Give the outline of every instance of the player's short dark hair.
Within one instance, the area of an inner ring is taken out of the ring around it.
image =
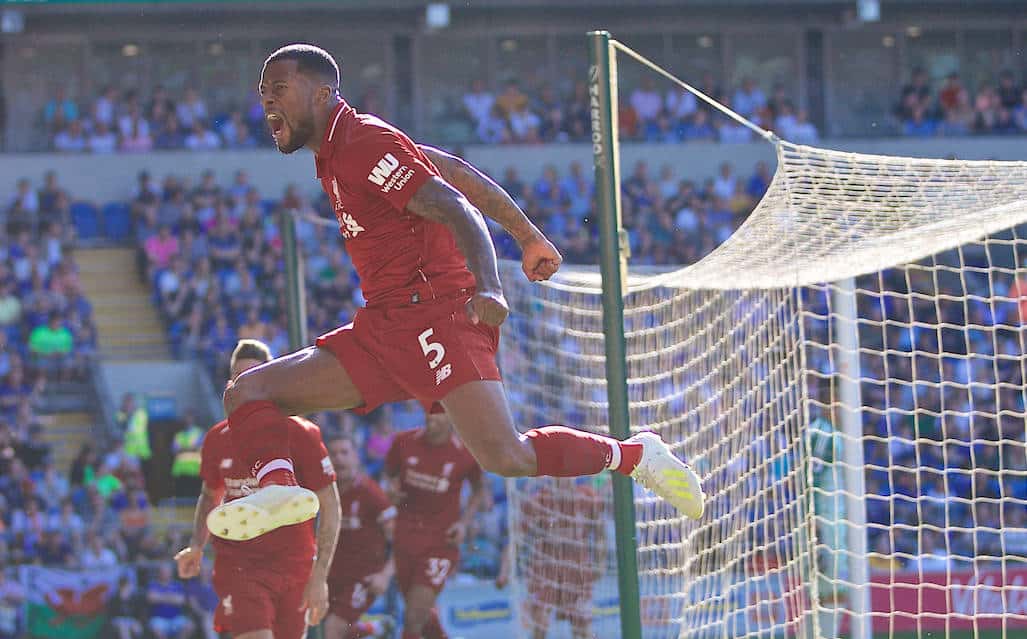
[[[231,355],[230,366],[234,368],[238,360],[243,359],[255,360],[264,363],[270,361],[272,358],[269,347],[261,341],[254,339],[240,339],[237,344]]]
[[[334,58],[325,50],[314,45],[298,43],[288,45],[280,48],[271,54],[265,61],[265,66],[273,62],[292,60],[296,62],[298,70],[303,73],[316,76],[330,83],[333,88],[338,88],[340,84],[340,72],[339,67]]]

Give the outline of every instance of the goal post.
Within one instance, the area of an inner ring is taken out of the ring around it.
[[[621,224],[619,153],[617,149],[617,134],[616,106],[618,100],[614,61],[609,31],[594,31],[589,33],[589,85],[592,152],[596,187],[596,200],[600,234],[600,263],[609,424],[610,435],[622,440],[631,436],[628,398],[623,289],[626,281],[628,250],[625,232]],[[621,628],[623,637],[641,637],[640,601],[636,552],[635,506],[631,479],[617,473],[613,478],[613,494]]]

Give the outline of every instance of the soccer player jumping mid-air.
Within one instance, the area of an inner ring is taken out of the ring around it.
[[[261,489],[232,503],[212,532],[232,539],[288,524],[311,495],[296,485],[287,428],[288,416],[332,409],[350,409],[363,414],[384,403],[415,398],[430,412],[438,403],[448,414],[459,437],[485,470],[505,476],[581,476],[610,469],[633,477],[689,517],[701,517],[704,498],[698,477],[655,433],[640,433],[622,442],[553,423],[520,433],[514,423],[496,362],[500,326],[509,312],[498,275],[496,253],[482,214],[499,222],[520,244],[524,274],[533,281],[549,279],[560,266],[562,256],[497,184],[462,160],[416,144],[401,131],[371,114],[358,113],[341,97],[339,68],[330,54],[312,45],[294,44],[273,52],[264,63],[259,89],[266,120],[279,151],[288,154],[305,147],[315,153],[316,174],[329,197],[367,302],[351,323],[319,337],[314,345],[245,372],[226,389],[224,401],[232,438]]]

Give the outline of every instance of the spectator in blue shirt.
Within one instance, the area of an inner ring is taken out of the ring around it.
[[[748,181],[746,187],[746,193],[755,200],[761,199],[769,187],[772,176],[765,161],[761,161],[756,164],[755,171]]]
[[[693,116],[691,121],[684,128],[683,135],[684,141],[712,141],[716,140],[717,134],[716,130],[710,122],[708,112],[700,108]]]
[[[911,117],[903,123],[903,134],[912,137],[929,137],[934,135],[937,130],[937,122],[928,117],[924,109],[920,107],[915,107],[912,111]]]
[[[149,606],[149,626],[151,630],[158,639],[184,639],[190,635],[194,628],[194,623],[185,615],[186,593],[182,584],[172,580],[172,570],[170,564],[163,563],[159,566],[157,579],[149,584],[147,590],[146,599]]]

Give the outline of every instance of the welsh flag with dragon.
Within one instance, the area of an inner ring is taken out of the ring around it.
[[[131,570],[120,567],[83,571],[35,566],[23,566],[20,574],[28,596],[27,625],[30,636],[41,638],[66,639],[91,639],[98,637],[107,620],[106,610],[111,594],[115,592],[120,577],[125,573],[134,580]]]

